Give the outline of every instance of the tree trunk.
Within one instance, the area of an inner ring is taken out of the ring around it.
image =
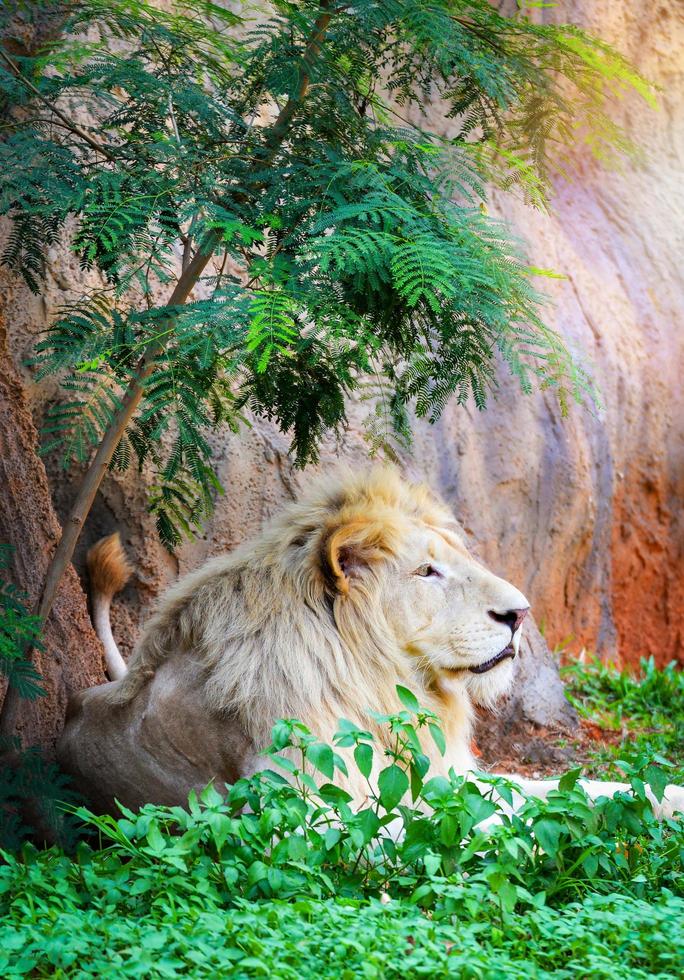
[[[31,417],[22,383],[8,352],[5,322],[0,317],[0,499],[0,540],[13,546],[10,580],[27,595],[29,608],[35,609],[42,590],[50,557],[60,537],[60,527],[53,508],[45,468],[37,453],[37,433]],[[42,674],[47,695],[33,702],[19,701],[15,727],[24,745],[39,744],[50,755],[63,724],[68,697],[73,691],[102,682],[104,678],[103,651],[90,623],[85,596],[74,568],[69,566],[43,634],[44,651],[34,651],[33,661]],[[4,700],[6,681],[1,688]]]

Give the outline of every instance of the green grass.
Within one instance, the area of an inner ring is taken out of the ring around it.
[[[674,662],[662,670],[657,670],[652,659],[641,661],[639,673],[620,671],[595,659],[585,664],[573,663],[561,669],[568,698],[582,716],[596,723],[609,732],[621,733],[618,743],[597,747],[590,760],[593,769],[615,778],[620,776],[619,759],[633,764],[646,757],[659,757],[661,764],[668,765],[670,782],[684,783],[684,674]]]
[[[277,724],[270,755],[274,766],[288,770],[289,782],[272,771],[238,782],[224,798],[211,788],[183,809],[148,806],[117,821],[78,811],[95,836],[68,854],[58,848],[5,852],[0,867],[0,976],[43,978],[171,977],[378,978],[410,977],[547,978],[675,978],[684,973],[684,825],[655,819],[645,798],[644,779],[657,794],[668,774],[649,757],[648,748],[675,757],[684,719],[681,674],[647,665],[636,680],[594,664],[569,669],[570,695],[581,710],[607,724],[632,725],[639,743],[628,760],[627,744],[614,752],[621,756],[634,793],[590,805],[573,772],[547,801],[528,800],[520,812],[487,830],[478,822],[498,808],[496,793],[506,796],[506,783],[497,781],[485,792],[461,777],[430,779],[414,735],[421,728],[440,741],[434,718],[419,708],[410,692],[399,690],[407,710],[385,719],[396,739],[369,807],[355,814],[334,779],[347,760],[366,772],[375,749],[369,734],[343,723],[333,746],[323,746],[296,721]],[[394,842],[382,829],[402,823],[404,834]],[[413,789],[413,805],[402,799],[408,781]]]

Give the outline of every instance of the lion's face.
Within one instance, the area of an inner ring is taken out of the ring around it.
[[[362,484],[363,490],[356,499],[347,497],[325,537],[326,564],[338,596],[338,622],[342,622],[345,603],[358,607],[362,617],[371,605],[382,610],[382,617],[400,650],[411,660],[416,668],[443,684],[451,682],[465,687],[476,702],[491,703],[510,686],[519,645],[521,625],[530,605],[524,595],[509,583],[488,571],[469,554],[459,529],[448,509],[425,488],[398,482],[395,472],[380,471],[378,475]]]
[[[492,702],[508,688],[513,678],[514,659],[518,652],[522,621],[530,606],[525,596],[509,583],[493,574],[472,558],[455,530],[432,528],[415,524],[403,538],[399,552],[380,577],[385,614],[402,649],[428,670],[462,682],[477,702]]]

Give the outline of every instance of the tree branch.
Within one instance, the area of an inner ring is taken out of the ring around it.
[[[17,79],[44,105],[59,119],[66,128],[85,142],[93,149],[113,162],[117,160],[116,156],[112,154],[110,150],[93,137],[86,131],[73,122],[70,118],[50,102],[30,80],[25,77],[19,67],[9,55],[0,48],[0,57],[8,66]]]

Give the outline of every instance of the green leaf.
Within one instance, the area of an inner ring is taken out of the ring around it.
[[[503,779],[497,779],[495,783],[495,798],[498,796],[507,803],[509,807],[513,808],[513,792],[510,785],[506,784]]]
[[[307,844],[305,838],[297,834],[292,834],[287,840],[287,849],[290,860],[297,861],[305,860],[307,855]]]
[[[403,722],[396,726],[396,730],[401,732],[405,737],[412,753],[420,753],[422,747],[416,730],[414,726],[407,722]]]
[[[502,905],[504,912],[511,914],[514,910],[518,900],[518,889],[516,885],[511,882],[504,881],[497,890],[497,896]]]
[[[150,827],[147,834],[147,840],[151,850],[157,852],[161,852],[165,849],[166,841],[161,833],[157,824],[153,823]]]
[[[362,775],[369,779],[372,770],[373,762],[373,748],[371,744],[363,742],[356,745],[354,752],[354,758],[357,766]]]
[[[534,834],[541,847],[554,861],[557,856],[562,826],[556,821],[545,817],[535,821],[533,825]]]
[[[657,800],[662,801],[665,790],[668,784],[668,775],[660,766],[649,764],[645,769],[643,774],[645,782],[648,784]]]
[[[434,876],[440,871],[442,862],[441,856],[439,854],[431,853],[427,853],[423,858],[426,874],[430,877]]]
[[[429,722],[428,727],[434,742],[442,756],[446,753],[446,742],[444,734],[441,728],[435,722]]]
[[[409,768],[411,799],[415,802],[421,794],[423,786],[423,776],[417,766],[412,763]]]
[[[434,776],[424,784],[422,794],[425,799],[429,800],[433,798],[442,801],[446,801],[450,799],[454,796],[454,788],[449,779],[443,776]]]
[[[326,783],[319,787],[319,795],[324,801],[332,806],[338,806],[350,803],[353,798],[349,792],[331,783]]]
[[[308,745],[306,751],[306,757],[313,765],[329,779],[333,779],[335,768],[333,751],[331,747],[325,744],[315,742]]]
[[[496,812],[497,808],[495,803],[491,800],[485,798],[478,792],[469,792],[465,794],[466,809],[475,822],[476,825],[491,816]]]
[[[361,835],[359,846],[366,844],[374,838],[377,834],[381,824],[380,820],[374,810],[370,808],[366,808],[357,814],[354,821],[354,827],[358,829]]]
[[[276,893],[282,888],[284,877],[281,871],[277,868],[269,867],[267,874],[267,880],[270,887],[273,892]]]
[[[250,886],[254,885],[268,877],[269,868],[264,862],[257,860],[252,863],[249,867],[247,875],[247,881]]]
[[[378,785],[381,805],[388,811],[394,810],[397,805],[409,789],[409,780],[406,774],[399,766],[392,764],[381,771],[378,778]]]
[[[582,767],[577,767],[560,776],[558,788],[562,792],[566,792],[572,790],[578,782],[582,772]]]
[[[445,846],[452,846],[456,844],[458,840],[458,823],[455,816],[447,813],[442,816],[439,829],[440,835],[440,839]]]
[[[272,729],[271,735],[272,743],[276,751],[280,751],[291,744],[291,732],[289,727],[284,721],[277,721]]]
[[[419,703],[415,695],[407,688],[401,685],[396,685],[397,694],[403,706],[414,713],[417,713],[420,709]]]

